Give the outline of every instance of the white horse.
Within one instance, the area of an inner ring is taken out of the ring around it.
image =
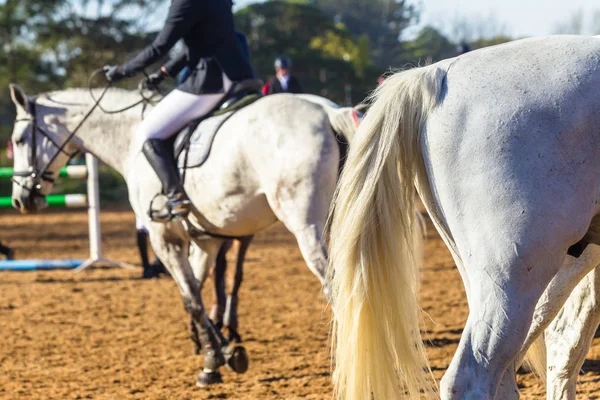
[[[600,206],[600,41],[595,38],[559,36],[524,40],[468,53],[460,57],[390,76],[376,92],[374,102],[354,138],[332,210],[330,253],[330,281],[334,309],[335,387],[339,399],[386,399],[435,397],[430,378],[422,371],[428,365],[419,330],[417,227],[413,195],[415,186],[441,236],[451,250],[465,285],[470,312],[458,349],[441,383],[440,395],[444,399],[518,399],[515,372],[538,302],[545,290],[551,303],[571,289],[564,289],[598,264],[583,262],[579,276],[564,270],[574,264],[565,254],[586,235]],[[540,317],[548,314],[538,307]]]
[[[251,235],[280,220],[295,236],[308,267],[324,284],[327,265],[327,255],[322,236],[322,232],[337,178],[339,155],[336,133],[350,138],[355,129],[352,108],[336,109],[288,94],[263,98],[239,111],[224,123],[214,141],[210,157],[201,167],[187,170],[185,188],[194,206],[191,224],[212,234],[240,237]],[[222,381],[218,369],[229,359],[229,365],[239,373],[247,367],[245,353],[232,352],[226,340],[207,317],[200,290],[224,238],[210,236],[192,237],[182,222],[163,224],[150,221],[147,212],[154,196],[161,191],[161,184],[142,154],[129,154],[132,132],[140,121],[142,105],[116,115],[108,115],[97,109],[87,119],[51,165],[43,178],[39,176],[41,169],[58,152],[58,147],[76,127],[93,104],[87,90],[75,89],[43,94],[30,99],[18,86],[10,85],[11,95],[18,111],[13,133],[15,180],[12,197],[14,206],[24,212],[36,211],[45,205],[44,196],[50,192],[53,178],[72,152],[78,150],[92,153],[125,176],[128,186],[130,204],[148,228],[153,248],[178,284],[186,310],[191,316],[204,356],[205,369],[199,374],[197,384],[202,386]],[[103,107],[115,109],[139,101],[139,93],[111,88],[102,101]]]

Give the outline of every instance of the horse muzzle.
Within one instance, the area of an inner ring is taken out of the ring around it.
[[[24,190],[20,195],[13,192],[12,201],[12,206],[23,214],[25,214],[37,212],[49,206],[44,195],[36,193],[26,193]]]

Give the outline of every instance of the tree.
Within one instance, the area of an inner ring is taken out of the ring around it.
[[[397,66],[414,65],[421,65],[442,60],[456,55],[456,44],[451,43],[447,38],[436,29],[432,27],[424,27],[414,40],[404,43],[401,49],[395,56],[395,61]]]
[[[369,39],[365,36],[356,40],[343,24],[337,23],[329,16],[314,6],[293,2],[272,1],[250,5],[235,14],[237,29],[245,33],[248,39],[253,64],[259,76],[266,78],[273,75],[273,60],[280,55],[286,55],[292,59],[293,71],[308,92],[320,94],[342,103],[344,97],[344,86],[351,85],[356,99],[362,99],[365,93],[375,81],[377,75],[369,58]]]
[[[146,15],[150,15],[156,6],[163,4],[164,0],[6,0],[0,7],[0,36],[5,50],[0,55],[0,85],[5,95],[0,98],[0,137],[4,143],[10,134],[15,109],[10,100],[7,87],[10,82],[18,83],[29,93],[37,93],[69,86],[85,86],[90,72],[106,64],[123,61],[147,43],[149,34],[139,22]]]
[[[371,44],[371,55],[375,65],[384,69],[394,64],[390,54],[397,52],[399,45],[399,38],[403,30],[417,19],[418,13],[415,7],[406,0],[314,0],[313,4],[320,8],[337,21],[342,22],[356,38],[366,34]]]

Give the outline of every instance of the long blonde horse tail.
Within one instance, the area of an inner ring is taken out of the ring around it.
[[[351,144],[349,154],[330,213],[330,264],[328,284],[332,291],[333,322],[333,375],[336,398],[348,400],[382,400],[408,398],[437,397],[419,327],[418,281],[421,258],[419,251],[422,237],[414,203],[415,192],[413,183],[418,166],[423,161],[419,142],[420,132],[427,117],[438,101],[446,73],[434,65],[398,73],[388,78],[372,95],[373,104],[360,124]]]
[[[541,334],[533,343],[528,350],[526,354],[524,364],[540,379],[544,382],[546,382],[547,373],[546,368],[546,348],[544,338],[544,334]]]

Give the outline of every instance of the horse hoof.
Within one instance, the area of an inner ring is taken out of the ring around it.
[[[248,369],[249,363],[249,359],[246,351],[243,346],[235,346],[231,355],[228,359],[226,365],[228,368],[239,374],[245,373]]]
[[[208,372],[201,371],[197,377],[196,386],[201,387],[206,387],[210,385],[221,383],[223,382],[222,379],[221,375],[218,371]]]

